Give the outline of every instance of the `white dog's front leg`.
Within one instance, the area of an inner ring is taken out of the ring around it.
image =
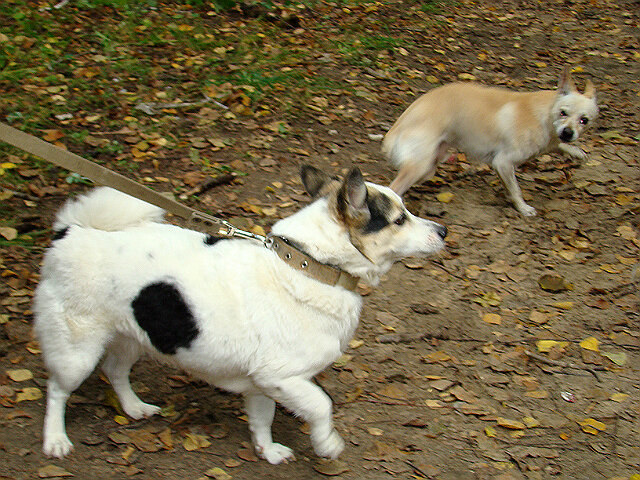
[[[294,461],[295,457],[291,449],[278,443],[273,443],[271,429],[275,411],[275,401],[261,394],[251,393],[245,393],[245,407],[248,417],[252,440],[257,454],[272,464],[279,464],[283,462]]]
[[[344,448],[344,442],[333,426],[332,413],[332,404],[330,399],[322,389],[309,380],[298,377],[293,377],[260,385],[264,392],[296,415],[302,417],[310,426],[312,444],[317,455],[322,457],[337,458]]]
[[[535,216],[537,212],[534,207],[532,207],[525,202],[522,196],[522,193],[516,178],[514,165],[507,158],[497,155],[494,160],[493,164],[508,191],[511,198],[518,211],[525,216]]]
[[[559,150],[581,160],[587,159],[587,154],[581,149],[573,145],[568,144],[564,143],[559,143],[558,148]]]

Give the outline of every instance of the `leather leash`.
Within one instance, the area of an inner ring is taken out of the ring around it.
[[[190,227],[202,232],[229,238],[241,238],[257,240],[273,251],[290,266],[324,283],[334,286],[338,285],[353,291],[358,279],[338,268],[319,262],[290,244],[289,240],[276,236],[264,236],[241,230],[224,220],[191,208],[126,177],[73,153],[0,122],[0,140],[59,166],[88,178],[97,184],[107,186],[156,206],[176,216],[187,220]]]

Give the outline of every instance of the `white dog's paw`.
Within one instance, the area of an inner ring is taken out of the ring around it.
[[[160,412],[161,408],[160,407],[142,402],[137,403],[132,405],[122,405],[123,409],[128,416],[136,420],[152,416]]]
[[[524,216],[529,217],[536,216],[537,212],[535,208],[527,204],[522,204],[517,207],[520,213]]]
[[[314,441],[314,449],[317,455],[323,457],[327,457],[335,460],[345,448],[345,444],[343,440],[336,430],[334,428],[327,438],[321,441]]]
[[[296,460],[294,453],[291,449],[278,443],[273,443],[264,447],[256,447],[256,451],[259,456],[274,465]]]
[[[43,452],[46,456],[51,457],[63,458],[65,456],[73,450],[73,445],[65,433],[61,433],[53,435],[50,435],[45,438],[43,445]]]

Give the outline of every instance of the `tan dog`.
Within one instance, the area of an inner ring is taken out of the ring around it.
[[[458,149],[472,158],[489,163],[496,169],[506,187],[515,206],[522,215],[533,216],[537,211],[524,202],[515,174],[515,167],[544,151],[559,150],[581,159],[587,157],[583,151],[570,143],[575,141],[598,114],[594,85],[588,80],[583,95],[578,92],[571,78],[569,67],[565,69],[560,77],[557,91],[515,92],[502,88],[488,87],[473,83],[453,83],[432,90],[419,98],[400,116],[383,140],[382,151],[400,170],[390,187],[401,195],[415,183],[432,177],[438,163],[446,159],[449,148]]]

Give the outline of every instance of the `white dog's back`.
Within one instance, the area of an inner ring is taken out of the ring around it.
[[[70,226],[74,225],[108,231],[117,231],[132,226],[148,222],[162,222],[164,211],[160,208],[118,191],[107,187],[103,187],[94,190],[73,200],[68,201],[58,213],[53,227],[54,231],[58,232]]]

